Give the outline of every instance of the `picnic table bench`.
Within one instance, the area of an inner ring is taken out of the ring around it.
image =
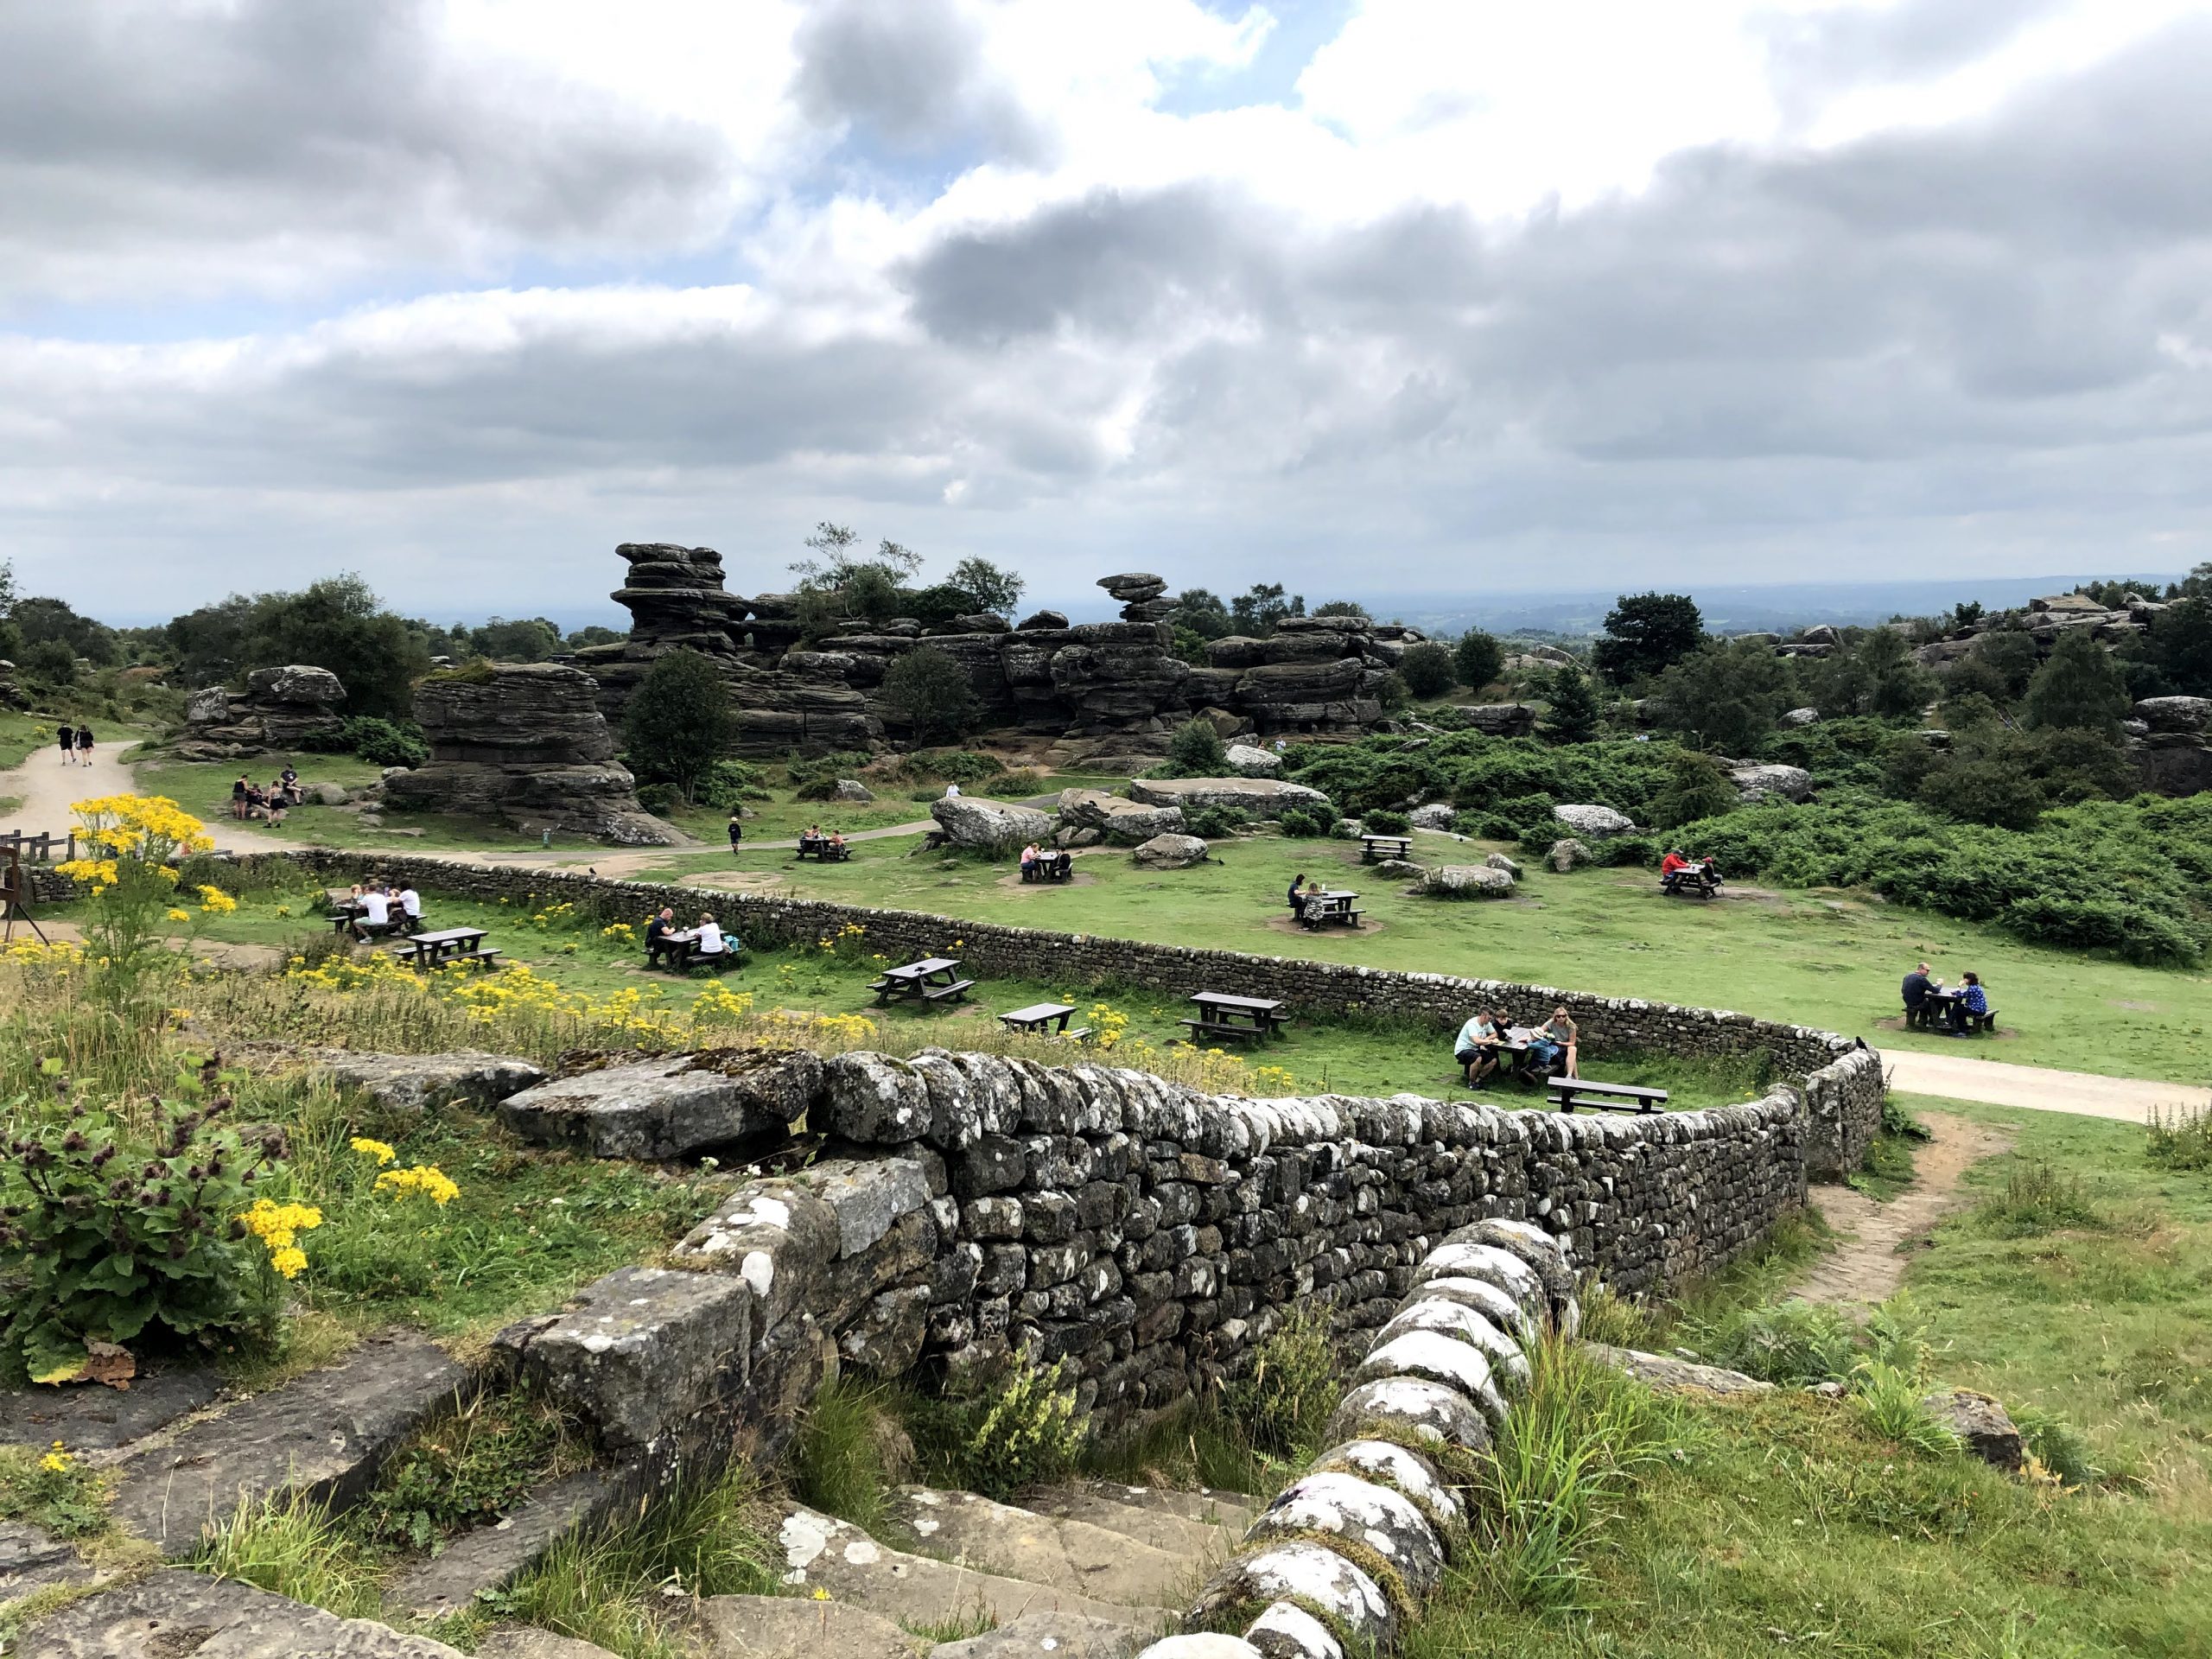
[[[1676,872],[1671,881],[1663,876],[1660,881],[1662,893],[1708,899],[1716,894],[1721,884],[1718,873],[1708,873],[1699,868],[1693,867]]]
[[[961,964],[957,959],[928,958],[886,970],[868,988],[876,993],[876,1006],[886,1006],[893,1001],[960,1001],[976,982],[957,977]]]
[[[1069,1020],[1076,1011],[1073,1005],[1044,1002],[1001,1014],[999,1018],[1008,1029],[1036,1033],[1045,1032],[1048,1027],[1055,1027],[1058,1034],[1079,1041],[1091,1036],[1090,1027],[1082,1027],[1070,1031]]]
[[[1357,927],[1364,912],[1354,906],[1358,895],[1355,891],[1323,889],[1308,892],[1297,916],[1300,925],[1310,931],[1318,931],[1325,925],[1338,925]]]
[[[1995,1033],[1998,1010],[1993,1006],[1979,1015],[1961,1007],[1966,994],[1963,987],[1930,989],[1919,1011],[1919,1022],[1925,1029],[1956,1023],[1964,1030]]]
[[[1412,840],[1411,836],[1363,835],[1360,837],[1363,847],[1363,862],[1372,863],[1383,857],[1407,859],[1411,855]]]
[[[1064,850],[1042,852],[1039,858],[1021,867],[1020,878],[1024,882],[1064,883],[1071,880],[1073,869],[1071,855]]]
[[[818,862],[849,861],[852,853],[849,845],[829,837],[803,836],[798,838],[795,856],[801,861],[812,857]]]
[[[1278,1001],[1203,991],[1187,999],[1199,1009],[1198,1018],[1180,1020],[1179,1023],[1190,1029],[1192,1041],[1201,1037],[1238,1041],[1262,1040],[1278,1033],[1288,1020],[1283,1003]]]
[[[503,953],[498,950],[484,948],[481,942],[488,936],[485,929],[463,927],[423,931],[403,939],[391,948],[393,957],[422,970],[455,963],[487,968],[498,966]]]
[[[1592,1105],[1619,1109],[1632,1109],[1640,1114],[1656,1113],[1669,1097],[1667,1090],[1609,1083],[1576,1077],[1554,1077],[1548,1080],[1548,1103],[1571,1115],[1578,1103],[1586,1097]]]

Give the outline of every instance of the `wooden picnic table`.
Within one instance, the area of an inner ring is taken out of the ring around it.
[[[1358,927],[1363,912],[1356,907],[1358,893],[1349,890],[1318,889],[1307,892],[1299,918],[1302,925],[1315,931],[1325,925],[1338,925]]]
[[[1181,1020],[1179,1023],[1189,1028],[1194,1039],[1201,1036],[1241,1041],[1263,1039],[1277,1034],[1288,1020],[1279,1000],[1255,998],[1202,991],[1187,999],[1199,1008],[1199,1018]]]
[[[1967,994],[1965,986],[1931,988],[1921,1007],[1920,1016],[1922,1027],[1931,1029],[1961,1023],[1964,1030],[1996,1032],[1997,1008],[1992,1003],[1984,1014],[1977,1015],[1961,1007]]]
[[[876,993],[877,1006],[885,1006],[894,1001],[961,1001],[976,982],[957,977],[961,963],[956,959],[932,957],[883,970],[880,977],[868,987]]]
[[[1412,841],[1411,836],[1363,835],[1360,837],[1363,846],[1363,861],[1371,863],[1384,856],[1403,859],[1410,857]]]
[[[1077,1010],[1073,1005],[1043,1002],[999,1014],[1001,1022],[1010,1029],[1040,1033],[1051,1026],[1060,1034],[1079,1039],[1090,1035],[1088,1027],[1069,1032],[1069,1020]]]
[[[832,837],[801,836],[797,842],[796,858],[802,861],[812,856],[817,862],[848,861],[850,856],[850,846]]]
[[[1065,850],[1042,851],[1037,859],[1022,866],[1020,873],[1021,880],[1026,882],[1043,881],[1049,883],[1066,882],[1071,880],[1073,870],[1071,855]]]
[[[1700,867],[1693,865],[1675,872],[1671,885],[1665,877],[1662,877],[1662,892],[1698,896],[1702,899],[1709,899],[1717,893],[1721,880],[1718,871],[1708,872]]]
[[[391,947],[394,956],[421,969],[463,962],[480,966],[495,966],[502,952],[483,949],[480,942],[487,937],[486,929],[461,927],[423,931],[404,938]]]

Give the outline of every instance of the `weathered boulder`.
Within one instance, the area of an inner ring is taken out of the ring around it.
[[[1182,833],[1185,823],[1180,807],[1150,805],[1103,791],[1071,787],[1060,792],[1058,811],[1059,826],[1064,830],[1097,830],[1097,839],[1116,845],[1134,847],[1160,835]]]
[[[1333,1441],[1365,1437],[1373,1427],[1389,1431],[1391,1437],[1480,1452],[1490,1445],[1489,1427],[1482,1413],[1465,1396],[1447,1386],[1427,1379],[1394,1376],[1363,1382],[1347,1391],[1324,1430],[1324,1437]]]
[[[1817,722],[1821,717],[1819,709],[1810,707],[1801,707],[1786,711],[1780,717],[1780,724],[1789,727],[1803,727]]]
[[[337,710],[346,695],[337,676],[318,666],[295,664],[252,671],[242,695],[213,686],[195,694],[188,704],[185,726],[175,749],[180,757],[195,760],[229,760],[264,753],[296,754],[335,735],[341,723]]]
[[[1326,798],[1321,792],[1307,786],[1272,778],[1239,777],[1211,779],[1137,779],[1130,784],[1131,798],[1141,804],[1162,807],[1224,807],[1242,810],[1255,817],[1278,817],[1285,805],[1323,805]]]
[[[1729,773],[1741,800],[1748,804],[1776,799],[1801,802],[1809,798],[1813,790],[1812,774],[1802,767],[1776,764],[1753,764],[1733,767]]]
[[[1247,1532],[1247,1542],[1325,1534],[1347,1538],[1382,1556],[1416,1593],[1427,1593],[1441,1578],[1446,1560],[1441,1540],[1422,1510],[1408,1496],[1348,1471],[1323,1471],[1306,1475],[1286,1487]]]
[[[1427,874],[1427,867],[1409,859],[1387,858],[1377,861],[1374,868],[1378,878],[1391,880],[1420,880]]]
[[[558,1313],[527,1319],[505,1328],[494,1339],[494,1349],[518,1374],[588,1423],[604,1445],[613,1448],[644,1445],[700,1413],[734,1399],[743,1390],[751,1339],[752,1290],[741,1280],[713,1274],[633,1267],[620,1269],[579,1292]]]
[[[1278,777],[1282,770],[1282,757],[1272,750],[1245,744],[1231,744],[1226,749],[1226,758],[1232,769],[1241,776]]]
[[[804,1115],[823,1074],[823,1061],[808,1051],[740,1048],[641,1058],[583,1070],[508,1096],[499,1106],[500,1119],[515,1133],[539,1144],[570,1147],[598,1157],[663,1160],[692,1154],[787,1126]]]
[[[950,845],[963,849],[1001,854],[1017,850],[1030,842],[1042,842],[1052,834],[1053,820],[1035,808],[972,796],[939,799],[931,804],[930,811]]]
[[[2133,713],[2153,732],[2201,733],[2212,724],[2212,698],[2195,696],[2172,696],[2143,699],[2134,703]]]
[[[1286,1538],[1240,1559],[1216,1576],[1194,1605],[1188,1622],[1203,1625],[1213,1611],[1285,1599],[1319,1610],[1352,1640],[1376,1652],[1388,1651],[1395,1637],[1397,1619],[1389,1598],[1365,1571],[1318,1541]],[[1186,1656],[1162,1653],[1174,1643],[1220,1639],[1182,1637],[1148,1649],[1154,1659],[1212,1659],[1217,1649],[1200,1649]]]
[[[1188,868],[1205,862],[1208,855],[1208,843],[1203,839],[1185,834],[1160,834],[1135,847],[1133,855],[1135,863],[1147,868],[1166,870]]]
[[[1452,899],[1494,899],[1510,896],[1516,887],[1510,873],[1485,866],[1446,866],[1425,870],[1421,890],[1427,895]]]
[[[546,1079],[543,1070],[528,1060],[467,1050],[426,1055],[386,1054],[318,1047],[291,1051],[292,1055],[332,1081],[369,1096],[388,1111],[416,1115],[458,1103],[488,1108]]]
[[[1554,841],[1546,855],[1547,862],[1555,873],[1567,873],[1591,862],[1589,849],[1579,839],[1569,837]]]
[[[342,1656],[344,1659],[461,1659],[457,1649],[428,1637],[405,1635],[371,1618],[346,1618],[238,1580],[175,1568],[156,1571],[26,1619],[15,1651],[42,1659],[156,1659],[200,1654],[210,1659],[300,1659],[301,1656]]]
[[[1052,609],[1040,609],[1018,623],[1016,631],[1065,630],[1070,626],[1070,621],[1066,614]]]
[[[631,846],[674,845],[683,838],[673,827],[645,813],[637,800],[633,777],[617,761],[615,742],[598,705],[599,687],[590,676],[567,665],[543,664],[480,665],[427,677],[416,690],[415,713],[432,750],[425,766],[391,774],[385,782],[385,801],[393,808],[486,818],[526,832],[549,830]]]
[[[1522,873],[1522,866],[1506,854],[1500,852],[1493,852],[1486,855],[1484,862],[1488,868],[1503,872],[1517,880]]]
[[[1457,810],[1447,803],[1429,803],[1413,808],[1408,814],[1408,820],[1414,828],[1433,830],[1450,830],[1457,820]]]
[[[1594,804],[1560,804],[1554,807],[1553,817],[1579,837],[1599,840],[1632,832],[1637,828],[1628,816],[1609,807]]]
[[[1509,703],[1468,705],[1461,707],[1459,713],[1467,726],[1485,734],[1500,737],[1524,737],[1533,734],[1535,725],[1535,710],[1522,702]]]
[[[1931,1393],[1923,1400],[1923,1407],[1936,1421],[1957,1435],[1968,1452],[2006,1471],[2018,1471],[2025,1459],[2025,1446],[2021,1433],[2002,1404],[1992,1395],[1970,1389],[1955,1389]]]
[[[1584,1343],[1583,1352],[1593,1360],[1621,1371],[1662,1392],[1702,1393],[1722,1396],[1762,1394],[1773,1391],[1774,1385],[1725,1368],[1598,1343]]]
[[[856,779],[841,779],[836,782],[832,797],[835,801],[857,804],[872,802],[876,798],[874,792]]]

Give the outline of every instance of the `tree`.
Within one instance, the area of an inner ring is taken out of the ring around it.
[[[2122,675],[2108,652],[2082,627],[2064,632],[2050,657],[2030,682],[2024,706],[2024,721],[2031,728],[2084,729],[2117,734],[2119,722],[2128,715],[2132,705]]]
[[[564,642],[568,649],[574,650],[599,645],[620,643],[627,638],[626,632],[599,625],[589,625],[568,633]]]
[[[1433,698],[1443,696],[1452,689],[1458,678],[1453,655],[1438,644],[1422,643],[1409,646],[1402,654],[1397,669],[1410,692],[1415,698]]]
[[[1257,583],[1231,601],[1230,613],[1235,632],[1256,638],[1271,635],[1284,618],[1305,614],[1305,604],[1302,595],[1287,596],[1281,583]]]
[[[1364,607],[1356,601],[1332,601],[1315,606],[1310,613],[1315,617],[1330,616],[1341,616],[1354,619],[1363,623],[1371,621],[1371,618]]]
[[[22,670],[33,682],[53,689],[72,685],[76,678],[76,655],[64,639],[46,639],[22,649]]]
[[[963,740],[981,724],[983,710],[965,670],[957,660],[942,650],[925,645],[894,659],[881,683],[881,700],[911,726],[916,737],[923,742],[955,742]]]
[[[1665,670],[1654,690],[1662,722],[1704,747],[1735,755],[1751,753],[1773,730],[1777,718],[1789,701],[1786,670],[1768,645],[1754,641],[1711,642],[1688,658]]]
[[[1928,808],[1959,820],[2015,830],[2032,829],[2044,804],[2041,788],[2034,780],[2003,760],[1942,757],[1930,768],[1918,788],[1917,800]]]
[[[1454,647],[1455,669],[1460,683],[1478,692],[1499,678],[1503,671],[1505,653],[1503,645],[1493,635],[1478,629],[1471,629],[1462,634]]]
[[[241,646],[244,668],[301,664],[328,669],[346,688],[347,713],[404,720],[411,715],[413,683],[429,669],[429,652],[422,632],[386,608],[358,575],[346,574],[315,582],[302,593],[257,594],[251,603]]]
[[[1915,660],[1904,635],[1893,628],[1871,630],[1852,652],[1864,677],[1866,712],[1885,719],[1919,715],[1937,692],[1935,676]]]
[[[1549,706],[1545,734],[1560,742],[1581,742],[1593,735],[1598,723],[1599,708],[1596,692],[1579,666],[1567,664],[1552,673],[1546,696]]]
[[[1025,577],[980,557],[971,556],[957,563],[948,579],[951,586],[963,589],[975,599],[975,610],[999,614],[1010,619],[1027,586]]]
[[[2002,679],[2004,688],[2000,701],[2013,701],[2024,695],[2037,665],[2038,655],[2034,639],[2024,630],[2005,629],[1981,634],[1974,640],[1972,659],[1985,664]]]
[[[1670,830],[1705,818],[1724,815],[1738,804],[1733,782],[1711,756],[1681,749],[1669,758],[1667,779],[1647,810],[1651,822],[1657,829]]]
[[[74,657],[81,657],[99,666],[113,664],[119,656],[114,631],[99,620],[77,613],[68,603],[58,598],[31,596],[15,601],[8,615],[27,650],[50,641],[64,642]]]
[[[679,648],[659,658],[632,695],[623,714],[627,756],[633,769],[652,781],[671,784],[687,803],[693,800],[702,781],[734,741],[738,728],[725,682],[713,663],[700,652]]]
[[[1185,778],[1217,778],[1227,774],[1228,764],[1225,744],[1211,721],[1198,716],[1178,728],[1172,737],[1168,759],[1176,773]]]
[[[563,639],[558,626],[544,618],[508,620],[494,615],[479,628],[455,632],[467,639],[468,651],[494,662],[533,663],[544,661],[563,648]]]
[[[1599,672],[1613,683],[1621,687],[1658,675],[1696,650],[1702,638],[1702,620],[1698,607],[1689,596],[1654,593],[1620,596],[1604,622],[1605,635],[1594,645],[1591,660]]]
[[[1204,642],[1228,636],[1235,627],[1229,608],[1219,597],[1203,588],[1186,588],[1177,596],[1176,607],[1169,619],[1175,627],[1187,630]]]
[[[2173,692],[2182,695],[2212,696],[2212,599],[2186,598],[2172,602],[2168,610],[2154,618],[2144,654]]]

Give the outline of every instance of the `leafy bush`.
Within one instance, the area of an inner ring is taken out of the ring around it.
[[[792,785],[798,786],[823,777],[834,779],[841,776],[853,776],[870,764],[872,757],[864,751],[833,751],[818,756],[804,757],[794,753],[787,757],[785,765],[785,776]],[[911,763],[919,757],[906,757],[906,762]]]
[[[403,724],[375,716],[353,716],[341,722],[340,743],[365,762],[383,766],[420,767],[429,761],[430,751],[419,729],[410,722]]]
[[[1958,1451],[1961,1441],[1954,1432],[1931,1417],[1924,1403],[1925,1389],[1923,1380],[1913,1371],[1871,1357],[1859,1362],[1852,1378],[1852,1399],[1858,1414],[1869,1428],[1885,1438],[1932,1457]]]
[[[1001,1500],[1023,1489],[1062,1479],[1072,1470],[1085,1434],[1065,1360],[1042,1368],[1017,1358],[994,1374],[952,1384],[937,1399],[918,1402],[910,1424],[915,1443],[936,1484],[963,1486]]]
[[[966,670],[957,659],[941,649],[925,645],[896,658],[886,673],[879,693],[882,702],[924,741],[959,741],[980,728],[985,713]]]
[[[1228,772],[1226,745],[1211,722],[1199,716],[1178,728],[1171,741],[1167,764],[1173,775],[1188,778],[1221,777]]]
[[[1184,808],[1184,817],[1187,833],[1211,842],[1232,838],[1249,828],[1253,821],[1250,814],[1240,809],[1217,805],[1196,805]]]
[[[772,800],[772,794],[765,785],[765,777],[758,766],[739,760],[725,759],[717,760],[709,769],[699,787],[698,801],[711,810],[725,812],[737,809],[743,803]]]
[[[1505,654],[1503,647],[1495,637],[1479,629],[1471,629],[1461,636],[1453,649],[1454,667],[1458,680],[1477,692],[1497,680],[1503,671]]]
[[[1415,697],[1426,699],[1442,696],[1457,684],[1458,676],[1453,654],[1437,644],[1422,643],[1408,647],[1402,655],[1397,669],[1409,692]]]
[[[674,810],[679,804],[679,797],[674,785],[662,783],[639,784],[635,791],[641,808],[647,813],[664,816]]]
[[[118,1119],[81,1101],[41,1112],[32,1102],[15,1102],[9,1116],[33,1126],[10,1143],[10,1162],[0,1173],[0,1351],[36,1381],[60,1381],[80,1373],[103,1345],[188,1341],[207,1346],[263,1328],[271,1309],[274,1280],[295,1274],[306,1262],[290,1232],[267,1226],[248,1234],[248,1202],[257,1174],[276,1160],[283,1144],[273,1130],[249,1145],[215,1122],[232,1103],[220,1096],[201,1107],[153,1103],[159,1128],[149,1142],[133,1135]],[[302,1229],[320,1224],[320,1216],[307,1211],[296,1221]]]
[[[731,702],[727,684],[715,664],[699,652],[678,648],[656,660],[623,711],[623,735],[632,768],[647,781],[670,784],[684,800],[696,799],[701,783],[734,741],[739,728],[739,715]]]
[[[1885,1092],[1882,1102],[1879,1127],[1881,1135],[1923,1141],[1932,1140],[1932,1133],[1925,1124],[1910,1112],[1894,1095]]]
[[[1335,1354],[1324,1316],[1298,1313],[1287,1319],[1255,1351],[1249,1367],[1228,1384],[1227,1403],[1230,1417],[1245,1429],[1255,1446],[1287,1457],[1306,1453],[1319,1448],[1320,1433],[1341,1393]]]
[[[1682,750],[1671,757],[1668,783],[1650,806],[1651,822],[1661,830],[1673,830],[1681,825],[1726,814],[1736,808],[1738,799],[1732,781],[1710,757]]]
[[[989,753],[960,749],[932,751],[912,757],[916,765],[942,780],[967,785],[995,779],[1008,771],[1004,762]]]
[[[1283,808],[1278,819],[1279,830],[1287,838],[1308,838],[1325,836],[1329,833],[1336,814],[1326,805],[1313,807],[1292,805]]]
[[[2042,1470],[2068,1485],[2087,1485],[2100,1478],[2105,1471],[2094,1461],[2094,1450],[2082,1431],[2056,1414],[2031,1404],[2007,1408],[2021,1433],[2028,1454]]]
[[[2067,1228],[2095,1229],[2108,1224],[2109,1217],[2090,1196],[2079,1176],[2063,1174],[2046,1161],[2034,1160],[2015,1163],[2008,1173],[2005,1188],[1986,1197],[1976,1208],[1974,1219],[1984,1229],[2007,1236],[2023,1236]]]
[[[1840,1379],[1848,1372],[1854,1358],[1853,1328],[1840,1313],[1827,1306],[1793,1299],[1777,1304],[1740,1310],[1727,1316],[1718,1326],[1697,1332],[1699,1351],[1712,1363],[1777,1384],[1796,1385]]]
[[[2146,1156],[2151,1163],[2174,1169],[2212,1169],[2212,1109],[2199,1108],[2176,1108],[2171,1114],[2153,1107],[2146,1128]]]
[[[1370,834],[1390,835],[1404,835],[1410,831],[1410,821],[1406,812],[1392,808],[1374,808],[1363,813],[1362,818],[1365,830]]]

